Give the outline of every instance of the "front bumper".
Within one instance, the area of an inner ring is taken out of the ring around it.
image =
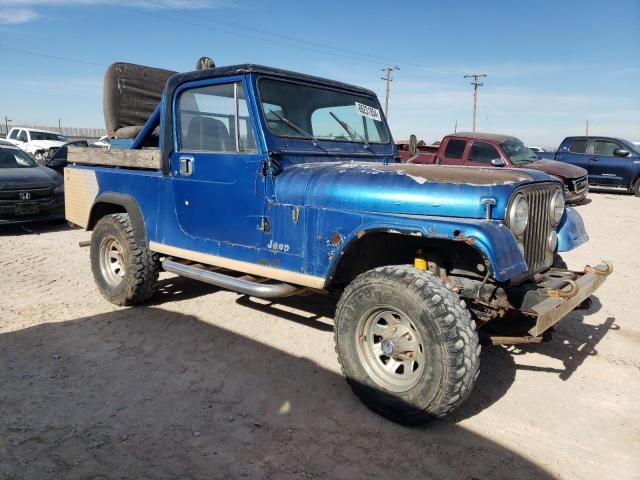
[[[589,190],[588,186],[581,191],[575,192],[570,191],[566,193],[565,198],[566,203],[573,205],[577,205],[581,203],[586,199]]]
[[[60,198],[46,198],[38,201],[30,202],[12,202],[4,201],[0,202],[0,225],[9,224],[17,224],[42,221],[46,221],[64,219],[65,214],[64,207],[64,200]],[[16,203],[38,203],[37,213],[21,215],[17,215],[15,207]]]
[[[586,266],[584,272],[579,272],[557,269],[550,269],[536,279],[535,287],[524,293],[521,309],[522,313],[534,317],[536,323],[528,332],[532,337],[537,337],[556,324],[569,313],[577,307],[600,287],[613,270],[611,263],[605,262],[599,264],[594,267]]]

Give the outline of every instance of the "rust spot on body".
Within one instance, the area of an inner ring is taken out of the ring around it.
[[[333,246],[339,246],[342,242],[343,240],[341,235],[336,231],[334,231],[331,236],[331,237],[330,241]]]

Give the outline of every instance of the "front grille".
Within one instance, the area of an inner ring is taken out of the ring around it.
[[[556,184],[538,184],[519,190],[527,200],[529,208],[529,220],[523,236],[524,254],[530,274],[536,273],[546,268],[550,267],[553,262],[553,252],[550,252],[547,246],[548,238],[552,229],[551,220],[550,204],[554,193],[558,188]]]
[[[50,195],[51,189],[50,187],[46,187],[42,188],[28,188],[20,189],[4,190],[0,190],[0,200],[22,200],[21,194],[28,193],[29,195],[29,200],[34,200],[48,197]]]
[[[566,182],[567,187],[571,193],[579,193],[586,189],[588,185],[588,179],[586,175],[575,179],[568,179]]]

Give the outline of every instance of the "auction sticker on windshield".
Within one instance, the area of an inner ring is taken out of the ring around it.
[[[382,121],[379,109],[357,102],[355,102],[355,108],[359,115],[376,120],[377,121]]]

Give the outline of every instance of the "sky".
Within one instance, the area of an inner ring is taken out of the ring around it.
[[[640,0],[581,1],[533,0],[435,2],[422,0],[396,2],[328,0],[322,2],[298,0],[0,0],[0,117],[8,116],[17,124],[58,125],[78,127],[103,127],[102,104],[102,77],[107,66],[117,60],[183,71],[193,70],[198,57],[211,56],[218,65],[256,63],[308,73],[360,85],[374,90],[384,105],[385,85],[381,69],[388,66],[400,67],[393,73],[388,120],[394,138],[406,138],[412,133],[430,143],[455,130],[472,130],[472,88],[465,74],[487,73],[480,88],[477,118],[478,130],[516,135],[531,145],[556,146],[565,136],[584,134],[586,119],[590,122],[589,134],[617,136],[640,142]]]

